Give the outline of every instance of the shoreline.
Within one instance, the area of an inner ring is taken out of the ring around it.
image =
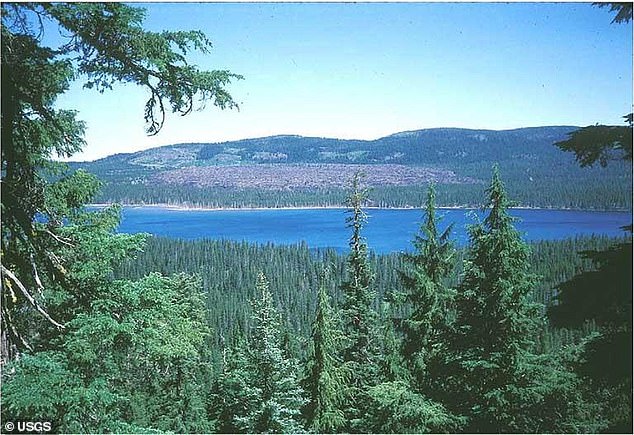
[[[148,204],[138,203],[132,204],[110,203],[85,204],[89,207],[104,208],[115,204],[119,204],[123,207],[138,208],[146,208],[167,209],[177,211],[252,211],[275,210],[318,210],[339,209],[344,210],[348,208],[344,206],[290,206],[276,207],[272,206],[264,207],[217,207],[191,206],[168,204]],[[632,209],[589,209],[562,207],[540,207],[519,206],[508,208],[512,210],[541,210],[564,211],[597,212],[632,212]],[[418,207],[409,206],[407,207],[390,207],[368,206],[363,209],[376,210],[423,210],[424,206]],[[441,210],[478,210],[482,207],[466,206],[437,206],[436,209]]]

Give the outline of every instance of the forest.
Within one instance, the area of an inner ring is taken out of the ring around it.
[[[91,212],[87,207],[105,185],[92,173],[54,162],[52,156],[71,156],[83,148],[85,127],[73,111],[57,109],[54,102],[79,75],[88,86],[106,90],[115,82],[133,83],[149,90],[145,118],[148,135],[160,132],[166,109],[186,116],[200,98],[222,109],[236,106],[227,88],[242,77],[225,70],[202,71],[185,61],[189,49],[208,50],[212,43],[200,32],[151,32],[143,29],[143,9],[118,3],[2,3],[2,222],[1,307],[2,431],[22,434],[25,422],[41,424],[37,432],[70,433],[560,433],[632,432],[632,236],[618,238],[592,237],[526,244],[508,211],[516,199],[505,183],[503,164],[490,166],[478,199],[487,217],[469,228],[469,244],[459,250],[452,241],[452,224],[439,219],[435,210],[444,192],[432,183],[415,193],[425,208],[417,234],[412,234],[412,250],[409,254],[373,255],[364,238],[367,205],[381,203],[361,172],[355,172],[338,200],[347,207],[348,253],[312,249],[306,245],[281,246],[201,240],[185,241],[118,233],[119,204]],[[557,147],[573,154],[579,166],[632,166],[632,115],[625,126],[589,126],[574,131]],[[75,37],[55,51],[40,44],[40,20],[52,20]]]
[[[104,185],[99,195],[94,198],[94,203],[155,204],[205,208],[294,207],[319,207],[340,206],[345,200],[347,192],[344,188],[331,188],[284,190],[261,190],[250,188],[246,189],[185,186],[176,184],[139,184],[131,186],[110,183]],[[520,183],[508,188],[517,205],[523,207],[598,210],[629,210],[632,206],[631,183],[626,177],[607,180],[595,179],[595,183],[589,183],[587,177],[581,182],[574,178],[553,188],[553,181],[546,179],[540,182]],[[369,205],[381,207],[420,207],[424,205],[426,184],[415,186],[373,186]],[[437,193],[439,206],[448,207],[478,207],[486,186],[485,182],[475,184],[437,184]],[[546,196],[541,192],[550,192]]]

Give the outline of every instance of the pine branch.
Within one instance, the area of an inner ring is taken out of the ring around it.
[[[2,273],[12,280],[17,286],[25,297],[29,302],[42,316],[59,329],[65,329],[64,325],[61,324],[52,319],[48,313],[43,309],[18,278],[9,270],[3,265],[0,265]]]

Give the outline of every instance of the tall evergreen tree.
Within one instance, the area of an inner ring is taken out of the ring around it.
[[[528,365],[537,325],[537,306],[528,298],[536,279],[529,273],[529,249],[513,226],[513,219],[508,212],[509,203],[496,166],[491,183],[487,190],[489,213],[484,222],[470,228],[470,243],[462,280],[459,285],[456,301],[456,331],[451,347],[446,385],[449,395],[447,399],[453,411],[469,417],[468,431],[481,432],[512,432],[524,429],[515,425],[520,406],[521,388],[528,386]]]
[[[347,260],[347,278],[342,285],[344,297],[343,305],[344,331],[347,338],[343,351],[344,362],[350,371],[349,396],[345,413],[351,431],[362,430],[363,405],[368,403],[364,398],[370,386],[378,384],[378,369],[377,314],[373,306],[375,294],[371,286],[373,275],[370,268],[367,245],[361,233],[368,217],[362,208],[368,198],[368,189],[361,186],[363,175],[360,171],[353,176],[348,202],[350,216],[346,218],[347,226],[353,231],[349,241],[350,251]]]
[[[217,397],[224,398],[227,408],[220,409],[220,429],[251,433],[295,433],[303,431],[303,425],[301,421],[301,409],[305,404],[304,392],[298,382],[298,364],[296,360],[285,357],[282,345],[279,314],[273,305],[273,299],[266,277],[260,272],[256,286],[259,297],[253,300],[252,325],[246,349],[241,349],[229,355],[238,358],[241,364],[231,362],[224,374]]]
[[[222,371],[216,380],[212,397],[212,413],[216,420],[216,433],[247,433],[251,432],[252,423],[249,417],[258,404],[262,393],[261,388],[253,383],[252,366],[248,356],[248,341],[237,332],[233,346],[223,349],[223,364]]]
[[[300,422],[300,410],[305,402],[303,391],[298,382],[298,364],[296,360],[286,359],[282,348],[279,314],[273,305],[273,299],[266,277],[261,273],[258,277],[257,288],[260,298],[253,301],[253,324],[249,349],[251,361],[255,369],[253,381],[262,388],[261,404],[253,416],[253,431],[261,433],[281,433],[298,432],[302,430],[302,426]]]
[[[450,311],[452,307],[454,292],[445,285],[444,281],[454,269],[455,248],[449,238],[452,226],[448,226],[441,234],[438,230],[439,220],[436,216],[435,203],[435,187],[430,185],[428,192],[423,223],[413,242],[415,249],[414,253],[404,254],[404,258],[409,265],[409,270],[401,271],[401,277],[405,291],[405,301],[411,308],[411,313],[402,323],[404,338],[403,354],[420,388],[425,381],[428,363],[433,353],[442,352],[441,335],[447,333],[450,321]]]
[[[345,398],[345,384],[347,380],[340,353],[342,334],[338,324],[339,320],[331,306],[323,279],[319,286],[315,316],[312,333],[312,352],[307,365],[307,376],[303,381],[303,385],[310,399],[304,409],[308,429],[312,432],[319,433],[338,433],[344,426],[345,420],[341,407]]]
[[[412,433],[456,431],[464,422],[447,411],[443,405],[430,399],[422,382],[427,381],[427,364],[434,352],[440,352],[439,344],[440,331],[447,332],[447,312],[451,297],[449,290],[442,286],[442,281],[452,270],[453,247],[448,240],[451,226],[438,236],[434,199],[435,199],[433,184],[429,189],[425,213],[425,220],[414,240],[415,253],[402,256],[409,268],[399,272],[404,288],[402,292],[394,292],[390,299],[396,302],[405,303],[411,314],[399,322],[390,310],[391,300],[383,303],[383,341],[381,362],[383,382],[369,388],[367,397],[369,401],[364,418],[364,428],[371,432]],[[393,327],[395,323],[401,325],[403,341]]]

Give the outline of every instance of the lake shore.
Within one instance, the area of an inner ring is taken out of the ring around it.
[[[124,207],[139,208],[151,208],[166,209],[178,211],[238,211],[261,210],[311,210],[334,209],[347,209],[344,205],[338,206],[290,206],[276,207],[272,206],[264,207],[216,207],[194,206],[167,204],[120,204]],[[625,209],[584,209],[564,207],[543,207],[517,206],[508,208],[518,210],[559,210],[572,211],[595,212],[630,212],[633,210]],[[363,209],[392,210],[421,210],[425,207],[390,207],[368,206]],[[437,206],[436,209],[443,210],[477,210],[481,207],[469,206],[465,205],[463,206]],[[115,203],[95,203],[86,205],[92,207],[101,208],[113,205]]]

